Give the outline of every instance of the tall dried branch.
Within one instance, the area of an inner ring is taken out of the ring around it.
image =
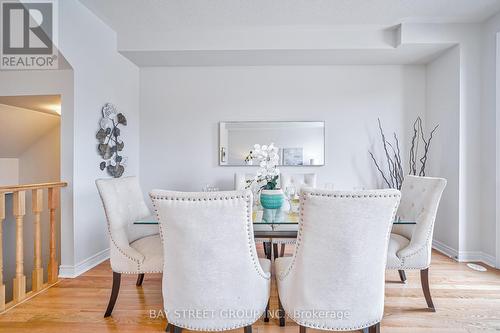
[[[424,152],[422,157],[420,158],[421,166],[419,173],[419,176],[425,176],[425,169],[428,157],[428,154],[430,146],[431,141],[435,132],[439,126],[439,124],[435,126],[431,132],[430,133],[428,140],[426,140],[423,130],[422,124],[420,122],[420,127],[419,127],[424,145]]]
[[[381,175],[386,184],[387,184],[390,188],[391,184],[386,177],[384,172],[381,169],[374,156],[372,152],[369,151],[369,153],[377,169]]]
[[[399,141],[397,137],[396,133],[393,133],[395,144],[395,148],[390,142],[386,142],[392,150],[394,157],[394,177],[397,189],[400,189],[404,178],[404,173],[403,169],[401,156],[400,151]]]
[[[391,158],[388,151],[387,146],[387,141],[384,134],[382,127],[381,122],[379,118],[377,118],[378,122],[379,129],[386,157],[387,163],[389,170],[389,174],[391,175],[390,179],[391,183],[390,187],[395,189],[394,178],[393,180],[394,168],[394,163]]]
[[[402,164],[402,160],[400,154],[399,140],[394,132],[395,145],[392,144],[387,140],[382,127],[380,119],[378,119],[379,130],[383,146],[388,170],[386,174],[382,169],[380,165],[374,157],[373,153],[369,152],[373,161],[376,165],[377,169],[382,176],[387,185],[391,188],[395,188],[400,189],[404,176]]]
[[[409,156],[409,174],[416,175],[417,171],[417,162],[418,150],[420,135],[419,128],[422,121],[420,117],[417,117],[417,118],[413,124],[413,134],[411,142],[411,146]]]
[[[372,152],[369,152],[372,159],[378,171],[381,175],[388,187],[400,189],[404,180],[405,173],[403,169],[403,162],[401,156],[400,142],[395,132],[393,133],[394,143],[389,142],[386,138],[382,127],[380,119],[378,119],[379,130],[384,150],[387,166],[387,174],[383,169],[374,156]],[[420,161],[420,168],[418,171],[419,176],[425,176],[425,170],[430,146],[433,136],[439,125],[438,125],[431,131],[428,140],[426,137],[423,130],[423,122],[420,116],[413,122],[413,133],[409,155],[409,174],[417,175],[417,165]],[[419,159],[419,153],[420,139],[423,143],[423,155]]]

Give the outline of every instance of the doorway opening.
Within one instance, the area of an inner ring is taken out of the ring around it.
[[[26,291],[38,291],[51,282],[50,263],[53,250],[56,258],[60,258],[60,209],[56,210],[52,218],[49,202],[51,190],[47,187],[41,187],[41,184],[61,182],[61,95],[23,95],[21,96],[0,96],[0,187],[21,186],[21,191],[6,191],[0,198],[3,202],[5,219],[0,223],[2,228],[3,262],[3,281],[5,285],[4,302],[9,304],[22,294],[22,288]],[[25,287],[14,286],[19,279],[19,259],[17,245],[19,241],[18,224],[16,220],[16,203],[23,201],[24,205],[21,240],[22,248],[23,272]],[[55,246],[51,251],[51,222],[55,227]],[[19,192],[23,192],[23,199],[19,199]]]

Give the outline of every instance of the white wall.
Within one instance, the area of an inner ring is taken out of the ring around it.
[[[482,206],[481,215],[481,236],[484,242],[483,246],[483,251],[491,256],[496,256],[497,264],[500,268],[500,142],[500,110],[497,99],[497,75],[500,65],[497,48],[498,48],[498,33],[500,30],[500,14],[497,14],[483,24],[481,33],[482,39],[482,56],[481,60],[482,70],[481,91],[482,89],[481,112],[481,161],[482,171],[481,188],[482,186],[481,197]]]
[[[61,94],[62,98],[61,138],[61,179],[69,183],[69,187],[62,190],[61,201],[61,264],[60,275],[65,276],[74,276],[107,258],[109,245],[104,214],[94,182],[96,178],[108,176],[98,168],[100,160],[97,152],[95,135],[101,115],[101,109],[105,102],[114,103],[127,117],[128,125],[122,132],[125,145],[124,154],[129,157],[126,174],[134,175],[139,173],[138,146],[139,118],[139,73],[138,68],[116,52],[116,34],[77,0],[59,1],[59,49],[74,70],[22,71],[0,71],[0,96]]]
[[[107,101],[115,104],[128,119],[128,126],[121,131],[125,145],[124,155],[128,157],[128,166],[125,174],[132,175],[138,174],[139,170],[138,134],[139,130],[139,105],[138,100],[139,84],[139,73],[138,68],[116,52],[116,33],[106,25],[77,0],[59,1],[60,18],[59,33],[59,48],[73,68],[74,76],[74,131],[72,135],[74,142],[74,158],[73,170],[74,174],[73,191],[74,215],[73,223],[74,229],[72,234],[74,254],[73,261],[61,266],[61,276],[73,276],[78,274],[107,257],[109,245],[105,217],[95,184],[95,179],[109,176],[99,169],[100,157],[97,153],[95,136],[101,114],[101,108]]]
[[[497,148],[496,149],[496,267],[500,269],[500,34],[497,33],[496,62],[496,87],[495,91],[496,95],[496,140],[495,140]]]
[[[426,130],[430,131],[438,123],[439,127],[433,139],[429,153],[429,162],[426,175],[443,177],[447,179],[447,186],[443,194],[435,224],[434,237],[434,246],[452,253],[458,257],[459,241],[459,161],[460,152],[459,148],[460,132],[460,55],[459,46],[455,46],[427,65],[427,76],[426,87],[427,91],[426,118]]]
[[[326,128],[326,165],[322,167],[304,167],[282,168],[284,172],[317,172],[319,185],[332,182],[337,188],[351,188],[355,186],[375,187],[382,184],[368,155],[368,149],[380,148],[376,117],[380,117],[388,136],[395,130],[402,139],[403,147],[410,138],[410,129],[417,114],[425,114],[425,66],[255,66],[251,67],[185,67],[141,68],[140,90],[141,94],[141,133],[140,137],[141,177],[144,192],[157,187],[182,190],[200,190],[205,183],[215,184],[222,189],[232,189],[234,172],[243,170],[253,172],[250,167],[218,167],[218,122],[236,120],[324,120]]]
[[[0,158],[0,186],[5,185],[11,185],[19,183],[19,160],[16,158]]]
[[[481,70],[481,24],[429,24],[405,23],[402,29],[402,43],[421,43],[426,44],[443,43],[458,44],[460,48],[460,136],[459,145],[460,149],[459,166],[459,248],[455,249],[458,253],[461,261],[485,261],[492,264],[489,256],[484,256],[483,246],[481,212],[484,208],[481,201],[482,193],[482,179],[487,176],[481,162],[481,157],[484,149],[482,139],[481,89],[482,85]]]

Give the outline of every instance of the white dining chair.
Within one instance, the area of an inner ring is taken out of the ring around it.
[[[154,190],[150,194],[159,222],[164,254],[164,272],[162,284],[164,307],[169,323],[171,332],[180,333],[182,328],[199,331],[220,331],[244,327],[246,333],[251,333],[251,326],[265,311],[268,304],[270,289],[270,260],[258,258],[253,235],[252,212],[252,191],[208,192],[179,192]],[[200,311],[208,316],[189,316]]]
[[[114,179],[100,179],[95,181],[103,204],[106,217],[110,243],[110,261],[113,274],[113,282],[111,295],[104,317],[110,317],[118,296],[122,274],[138,274],[136,285],[141,287],[145,273],[161,273],[163,266],[161,243],[158,225],[145,226],[134,225],[134,221],[151,215],[143,197],[137,177],[125,177]]]
[[[304,189],[301,194],[301,216],[296,247],[293,257],[281,257],[276,260],[276,272],[280,306],[280,321],[284,321],[285,313],[300,326],[300,332],[305,333],[306,327],[329,331],[362,330],[373,332],[378,332],[383,315],[384,305],[384,288],[386,257],[391,227],[400,199],[400,192],[396,190],[334,191],[311,189]],[[323,315],[313,315],[320,310]]]
[[[315,173],[280,173],[280,185],[285,194],[289,186],[295,188],[296,193],[299,194],[302,188],[315,188],[316,186],[317,177]],[[284,256],[286,249],[286,244],[295,244],[297,239],[276,239],[272,241],[275,254],[275,257]],[[282,226],[282,228],[294,228],[298,227],[294,225],[292,226]],[[278,245],[280,245],[280,252],[278,255]]]
[[[297,173],[293,174],[285,173],[281,173],[280,177],[281,181],[281,187],[284,192],[287,187],[291,186],[295,187],[298,194],[302,188],[305,187],[316,188],[316,181],[317,177],[315,173]]]
[[[402,282],[406,282],[406,277],[405,270],[420,270],[421,285],[428,307],[431,311],[435,311],[429,288],[429,269],[431,261],[432,241],[435,220],[439,205],[440,199],[447,182],[444,178],[422,177],[407,175],[404,180],[401,189],[402,197],[397,216],[403,220],[416,221],[416,225],[394,225],[390,239],[387,257],[387,268],[398,270]]]

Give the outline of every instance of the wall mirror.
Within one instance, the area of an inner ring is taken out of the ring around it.
[[[246,121],[239,122],[219,122],[219,165],[238,166],[253,165],[252,161],[244,161],[255,144],[267,144],[274,143],[280,150],[280,165],[289,166],[320,166],[324,165],[324,158],[325,126],[324,121],[276,121],[268,122]]]

